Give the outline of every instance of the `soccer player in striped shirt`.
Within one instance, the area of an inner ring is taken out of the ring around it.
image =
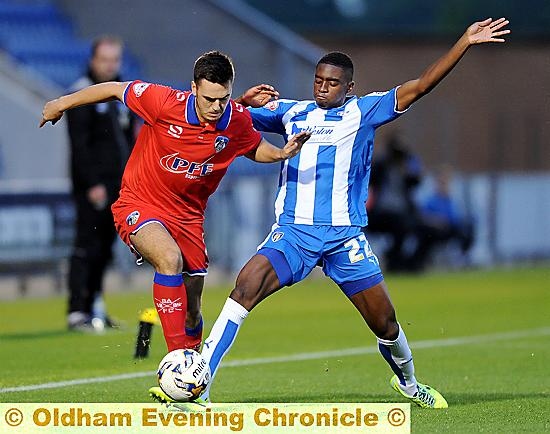
[[[313,85],[314,101],[279,100],[270,102],[263,107],[250,109],[254,125],[258,130],[279,133],[286,138],[303,131],[311,132],[311,137],[300,153],[282,164],[279,189],[275,204],[276,222],[271,232],[239,274],[236,284],[204,344],[202,353],[209,364],[213,379],[223,357],[230,348],[244,319],[257,304],[283,287],[292,285],[304,279],[317,264],[322,265],[324,273],[336,283],[355,306],[377,338],[380,352],[395,374],[390,381],[391,387],[422,408],[446,408],[448,402],[434,389],[416,380],[412,356],[405,334],[397,320],[379,264],[362,230],[367,225],[366,204],[375,129],[397,118],[417,100],[432,90],[453,68],[472,45],[489,42],[505,42],[501,37],[511,31],[503,29],[509,22],[502,18],[495,21],[490,19],[472,24],[451,49],[422,73],[419,78],[408,81],[386,92],[374,92],[362,97],[349,96],[354,86],[352,61],[346,54],[329,53],[317,63]],[[208,400],[209,388],[202,399]]]

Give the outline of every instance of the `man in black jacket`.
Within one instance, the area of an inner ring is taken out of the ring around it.
[[[68,284],[69,288],[68,329],[101,331],[104,326],[112,326],[112,320],[99,314],[95,318],[92,308],[95,300],[101,296],[105,270],[112,256],[112,247],[116,234],[110,206],[118,197],[123,170],[134,142],[134,119],[126,107],[115,101],[81,107],[68,111],[68,126],[71,150],[71,175],[77,216],[75,244],[71,257]],[[123,46],[121,39],[110,36],[101,36],[94,41],[87,73],[73,85],[72,90],[75,91],[90,85],[109,81],[120,80],[119,73],[122,60]]]

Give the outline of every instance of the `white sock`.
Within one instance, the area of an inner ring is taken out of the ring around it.
[[[413,396],[417,390],[417,381],[414,374],[414,366],[412,354],[404,332],[399,324],[399,333],[397,339],[391,341],[378,338],[378,344],[380,352],[391,368],[397,376],[399,380],[401,389],[408,395]]]
[[[208,337],[204,342],[202,354],[210,368],[211,374],[211,379],[209,384],[202,396],[203,399],[208,399],[212,383],[218,369],[221,361],[232,345],[240,327],[249,312],[241,305],[230,298],[228,298],[211,331]]]

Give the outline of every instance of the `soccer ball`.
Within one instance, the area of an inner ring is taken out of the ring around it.
[[[204,358],[196,351],[189,349],[179,349],[170,352],[160,362],[157,373],[159,386],[168,396],[176,401],[190,401],[198,398],[205,390],[210,380],[210,370],[208,365]]]

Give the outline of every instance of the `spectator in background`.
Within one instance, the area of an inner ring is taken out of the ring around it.
[[[385,153],[381,158],[374,161],[372,170],[371,183],[367,208],[369,213],[368,228],[368,233],[385,233],[391,236],[390,244],[384,255],[387,269],[391,271],[406,271],[410,269],[412,262],[412,257],[404,251],[404,243],[408,236],[414,235],[418,221],[418,213],[413,197],[414,191],[422,179],[421,165],[418,157],[413,154],[397,135],[390,137],[385,147]]]
[[[112,256],[112,248],[116,235],[113,218],[110,207],[117,200],[123,171],[134,142],[135,118],[124,105],[116,101],[80,107],[67,111],[68,129],[70,138],[72,191],[76,208],[76,230],[74,247],[70,261],[68,284],[69,290],[68,327],[72,330],[102,330],[104,326],[111,327],[116,326],[110,318],[103,313],[93,313],[94,300],[101,299],[105,270]],[[79,79],[72,87],[73,92],[94,84],[111,81],[120,81],[120,73],[123,51],[123,43],[119,38],[112,36],[100,36],[93,42],[91,56],[86,74]]]
[[[473,243],[474,237],[473,225],[471,220],[459,212],[457,205],[453,199],[451,193],[452,169],[447,165],[441,165],[436,171],[434,179],[435,185],[434,191],[423,203],[421,207],[421,217],[417,231],[417,246],[413,255],[414,259],[414,270],[423,270],[431,256],[433,249],[438,245],[452,241],[457,241],[463,255],[467,254]]]

